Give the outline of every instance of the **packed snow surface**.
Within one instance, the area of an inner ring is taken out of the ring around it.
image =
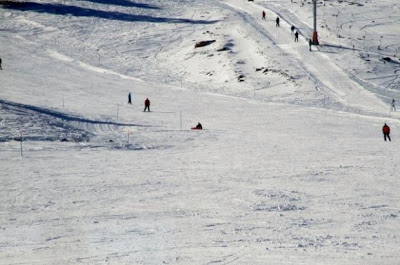
[[[320,46],[308,47],[313,25],[313,1],[291,0],[149,0],[145,1],[127,0],[31,0],[27,1],[0,1],[0,56],[2,60],[0,78],[0,264],[372,264],[400,264],[399,147],[400,115],[391,106],[392,98],[400,102],[400,3],[396,0],[371,1],[327,0],[318,2],[317,18]],[[382,127],[385,122],[391,127],[392,142],[383,140]],[[151,101],[150,112],[143,112],[146,97]],[[299,41],[295,43],[291,25],[299,32]],[[200,121],[204,129],[200,131],[189,130]],[[133,104],[126,104],[131,91]],[[267,13],[264,21],[261,16],[263,9]],[[279,15],[279,28],[274,21]],[[208,44],[195,48],[201,42]]]

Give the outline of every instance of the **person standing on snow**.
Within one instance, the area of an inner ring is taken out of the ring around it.
[[[296,29],[295,36],[295,42],[298,42],[298,38],[299,34],[297,30]]]
[[[392,99],[392,104],[391,109],[392,111],[396,111],[395,99]]]
[[[266,15],[265,11],[262,11],[262,20],[265,20],[266,19]]]
[[[292,36],[295,30],[295,26],[292,25],[291,28],[291,34]]]
[[[278,16],[276,19],[276,27],[280,27],[279,22],[280,20]]]
[[[382,129],[382,131],[384,135],[384,139],[386,142],[386,138],[390,139],[388,140],[391,141],[390,134],[390,127],[385,123]]]
[[[312,44],[312,40],[310,38],[309,40],[309,51],[311,51]]]
[[[132,104],[131,95],[131,93],[129,93],[128,96],[128,104]]]
[[[150,112],[150,101],[147,97],[144,103],[145,105],[144,112],[145,112],[147,108],[148,112]]]
[[[0,57],[0,70],[2,70],[2,59]]]

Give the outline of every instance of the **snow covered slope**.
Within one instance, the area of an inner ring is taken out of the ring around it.
[[[307,50],[312,21],[311,3],[303,1],[180,0],[118,1],[91,0],[71,1],[35,0],[17,4],[0,5],[0,56],[3,61],[0,75],[0,264],[398,264],[400,260],[398,187],[400,155],[397,150],[400,125],[397,112],[390,111],[390,100],[398,97],[398,56],[399,4],[394,0],[378,1],[324,1],[319,4],[320,46]],[[392,128],[392,142],[384,142],[380,128],[386,122]],[[295,42],[290,30],[292,24],[301,32],[299,42]],[[143,112],[143,101],[148,97],[151,101],[151,112]],[[205,47],[195,48],[196,42],[214,40]],[[203,131],[189,130],[198,122],[203,124]],[[133,105],[127,104],[127,94],[132,91]],[[280,28],[274,26],[277,15],[281,18]],[[267,20],[261,20],[262,9],[267,12]]]

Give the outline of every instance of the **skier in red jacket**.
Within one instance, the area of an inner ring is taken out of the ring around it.
[[[148,112],[150,112],[150,101],[147,97],[144,103],[145,105],[144,112],[145,112],[147,108]]]
[[[384,135],[384,139],[386,142],[386,138],[390,139],[388,140],[391,141],[390,134],[390,127],[385,123],[382,129],[382,131]]]

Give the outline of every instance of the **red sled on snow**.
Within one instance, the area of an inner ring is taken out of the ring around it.
[[[200,125],[200,121],[196,126],[191,128],[191,130],[202,130],[203,129],[201,123]]]
[[[202,128],[192,127],[191,130],[202,130]]]

